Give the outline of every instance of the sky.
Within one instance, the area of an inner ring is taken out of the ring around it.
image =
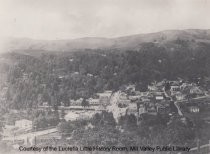
[[[23,37],[37,39],[45,39],[49,40],[60,39],[66,39],[86,37],[116,37],[135,34],[156,32],[158,31],[174,29],[210,29],[210,0],[0,0],[0,33],[1,37]]]

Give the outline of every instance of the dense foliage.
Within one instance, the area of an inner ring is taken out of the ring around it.
[[[58,126],[59,132],[68,138],[70,136],[65,142],[71,145],[82,145],[87,146],[87,145],[91,146],[95,145],[102,146],[121,146],[156,145],[184,145],[195,146],[195,139],[194,141],[196,135],[194,130],[190,126],[183,123],[178,119],[174,119],[169,123],[160,117],[152,116],[148,116],[140,123],[142,124],[137,125],[136,117],[132,115],[126,115],[122,117],[118,125],[114,121],[112,113],[104,112],[100,114],[96,114],[90,121],[84,121],[80,120],[72,122],[63,122]]]
[[[28,108],[36,107],[39,104],[46,102],[54,106],[60,105],[62,101],[66,106],[70,105],[70,99],[87,98],[94,96],[95,93],[105,90],[118,90],[123,85],[131,83],[136,84],[139,90],[144,91],[147,89],[147,85],[153,81],[159,81],[165,79],[173,80],[179,77],[192,81],[199,79],[201,84],[209,85],[210,68],[210,45],[206,43],[197,43],[192,48],[192,41],[176,40],[167,46],[153,43],[144,43],[140,49],[136,51],[130,51],[106,50],[89,50],[73,52],[50,52],[44,51],[40,53],[36,54],[36,50],[28,54],[15,52],[9,53],[4,55],[4,58],[10,60],[11,63],[1,64],[3,73],[7,74],[7,81],[6,85],[8,88],[6,95],[6,103],[8,107],[18,109],[23,107]],[[1,85],[3,88],[5,85]]]

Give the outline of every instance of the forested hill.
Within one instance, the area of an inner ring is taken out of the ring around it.
[[[35,40],[26,38],[18,39],[12,38],[8,39],[7,47],[10,49],[23,50],[36,50],[59,51],[70,51],[86,49],[109,49],[132,50],[137,50],[141,48],[144,43],[153,42],[165,47],[169,46],[169,45],[173,47],[174,41],[178,40],[182,40],[189,41],[188,44],[189,42],[192,48],[193,48],[195,44],[201,42],[210,43],[210,30],[197,30],[194,29],[190,30],[171,30],[158,32],[156,33],[142,34],[127,36],[115,38],[105,38],[89,37],[76,39],[62,40]]]
[[[119,90],[124,85],[131,83],[136,84],[138,89],[142,91],[146,90],[148,84],[154,81],[159,81],[165,79],[173,80],[179,77],[187,80],[196,81],[198,78],[203,86],[207,87],[209,83],[210,71],[210,38],[209,31],[203,30],[187,30],[183,31],[168,31],[157,33],[124,37],[113,39],[100,39],[102,43],[96,38],[87,38],[79,40],[92,40],[92,48],[94,43],[98,44],[97,49],[91,48],[88,42],[86,47],[83,43],[79,45],[81,49],[74,50],[68,45],[59,50],[62,46],[57,47],[56,42],[54,53],[48,46],[43,40],[43,46],[25,44],[23,40],[22,46],[17,42],[15,50],[10,50],[11,52],[3,54],[0,61],[1,74],[5,75],[0,78],[6,82],[1,82],[1,91],[7,87],[4,104],[12,108],[33,107],[42,102],[46,101],[53,105],[59,105],[60,101],[69,105],[69,99],[76,99],[81,97],[86,98],[92,97],[95,93],[105,90]],[[105,40],[109,40],[109,44],[115,44],[103,49],[99,44],[107,45]],[[67,52],[68,47],[71,52]]]

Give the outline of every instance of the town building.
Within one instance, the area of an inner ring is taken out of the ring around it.
[[[82,98],[75,100],[71,99],[70,102],[71,106],[81,106],[83,99],[84,98]]]
[[[133,103],[129,104],[129,105],[126,112],[129,116],[130,115],[132,114],[136,116],[138,115],[137,104],[136,103]]]
[[[142,114],[147,113],[146,109],[144,104],[140,104],[139,106],[138,113],[140,116]]]
[[[110,102],[111,97],[112,93],[112,91],[106,91],[102,93],[97,93],[97,94],[99,97],[99,103],[102,105],[108,105]]]
[[[13,125],[5,125],[2,129],[1,135],[4,137],[2,138],[6,137],[10,137],[15,135],[15,131],[16,127]]]
[[[180,92],[176,92],[175,94],[174,92],[174,95],[176,99],[176,100],[180,101],[185,99],[186,95]]]
[[[1,133],[4,138],[7,137],[12,137],[18,134],[21,134],[27,131],[31,131],[32,129],[32,121],[26,119],[22,119],[22,120],[15,121],[15,125],[5,125],[2,129],[2,133]]]
[[[123,105],[124,106],[128,106],[131,102],[130,98],[129,100],[128,97],[126,93],[122,92],[122,94],[121,92],[117,103]]]
[[[159,104],[161,103],[157,104],[156,105],[157,113],[162,114],[168,114],[169,112],[169,104],[165,103]]]
[[[197,86],[192,86],[190,89],[190,94],[203,95],[204,95],[204,92]]]
[[[88,104],[92,106],[96,106],[100,105],[100,103],[99,99],[89,98],[87,101],[90,103]]]
[[[15,121],[15,127],[17,127],[21,129],[32,129],[32,121],[31,120],[23,119],[21,120]]]
[[[125,91],[130,92],[135,92],[136,88],[135,90],[135,85],[133,84],[128,85],[125,89]]]
[[[196,106],[190,106],[189,109],[190,112],[193,113],[199,113],[200,112],[200,108]]]

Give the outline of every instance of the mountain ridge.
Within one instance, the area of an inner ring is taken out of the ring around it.
[[[210,43],[210,29],[188,29],[184,30],[168,30],[152,33],[139,34],[117,37],[112,38],[100,37],[86,37],[74,39],[51,40],[36,40],[28,38],[9,38],[6,44],[7,49],[11,51],[14,50],[37,50],[58,51],[69,51],[85,49],[119,49],[123,50],[136,49],[136,50],[140,48],[143,43],[154,42],[152,43],[162,44],[166,44],[173,41],[178,40],[182,40],[199,42],[203,42]]]

